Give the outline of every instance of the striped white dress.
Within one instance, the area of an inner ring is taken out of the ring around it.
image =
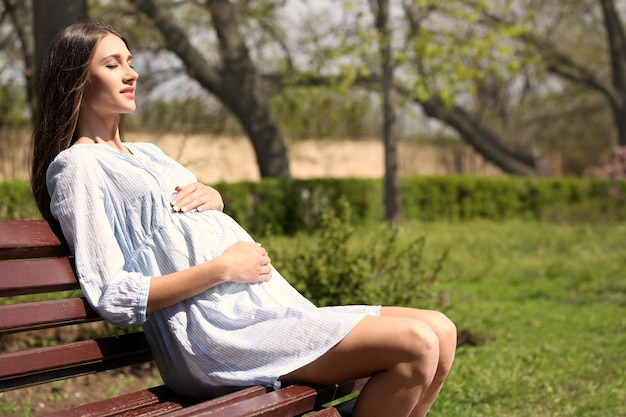
[[[349,306],[318,308],[302,296],[274,269],[271,281],[252,284],[224,283],[168,308],[146,314],[150,277],[179,271],[217,256],[236,241],[252,241],[248,233],[226,214],[213,210],[203,212],[175,213],[170,206],[175,187],[197,181],[192,173],[151,144],[127,143],[133,155],[119,152],[105,145],[76,145],[60,153],[48,169],[47,183],[51,198],[51,207],[75,256],[79,279],[87,299],[103,318],[119,326],[142,325],[165,383],[179,393],[201,399],[212,395],[218,386],[243,386],[257,384],[278,387],[279,377],[313,361],[340,341],[366,315],[379,315],[379,306]]]

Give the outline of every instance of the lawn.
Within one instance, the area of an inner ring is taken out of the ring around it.
[[[498,223],[477,221],[453,225],[441,223],[422,225],[432,247],[450,246],[450,255],[444,268],[441,286],[449,292],[447,312],[460,329],[471,332],[480,345],[460,347],[452,374],[432,412],[431,416],[535,416],[626,416],[626,225],[593,225],[567,226],[541,223],[515,222]]]

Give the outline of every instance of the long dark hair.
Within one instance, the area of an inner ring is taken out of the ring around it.
[[[107,35],[114,34],[127,43],[126,38],[121,34],[103,22],[86,21],[70,25],[58,33],[51,41],[41,69],[38,98],[33,131],[33,146],[31,170],[31,186],[38,207],[44,218],[52,225],[53,221],[50,211],[50,198],[46,184],[46,173],[49,165],[60,152],[68,148],[77,140],[75,136],[84,90],[88,77],[88,68],[98,42]]]

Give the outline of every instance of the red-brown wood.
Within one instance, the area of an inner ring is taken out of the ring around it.
[[[0,306],[0,334],[39,329],[63,325],[83,323],[99,320],[99,317],[83,298],[72,298],[66,299],[11,305]]]
[[[313,413],[311,414],[307,414],[307,417],[342,417],[338,410],[334,408],[330,407],[332,408],[327,408]]]
[[[39,382],[42,378],[51,380],[103,370],[136,363],[144,363],[152,357],[143,333],[135,333],[121,336],[92,340],[88,340],[67,344],[7,353],[0,355],[0,392],[22,385],[29,385]]]
[[[115,417],[152,417],[168,415],[170,413],[174,411],[179,410],[184,407],[180,403],[168,401],[163,403],[154,404],[144,407],[138,408],[121,413],[115,414]]]
[[[203,412],[207,412],[214,410],[222,409],[229,405],[236,404],[244,400],[257,397],[265,394],[267,390],[262,386],[251,386],[253,387],[244,388],[234,392],[220,396],[216,398],[193,405],[187,407],[174,413],[168,414],[168,417],[194,417],[199,415]],[[70,417],[79,417],[73,415]]]
[[[66,258],[56,258],[52,259],[33,260],[6,262],[0,262],[0,296],[9,296],[49,292],[60,291],[79,288],[75,274],[70,259]]]
[[[187,408],[167,415],[170,417],[192,416],[196,417],[214,417],[218,416],[231,417],[286,417],[297,416],[313,409],[317,395],[317,391],[313,388],[307,386],[293,385],[239,402],[221,407],[202,410],[198,409],[192,414],[187,414]]]
[[[183,399],[164,386],[164,385],[131,393],[69,409],[49,414],[45,417],[99,417],[118,416],[123,413],[140,413],[135,415],[159,415],[153,413],[158,412],[163,414],[180,408],[187,404],[188,399]]]
[[[68,250],[67,246],[61,243],[49,227],[46,221],[36,220],[22,220],[18,221],[0,221],[0,260],[63,256],[68,255]]]

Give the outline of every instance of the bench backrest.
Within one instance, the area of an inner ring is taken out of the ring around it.
[[[82,297],[69,249],[53,234],[46,221],[0,221],[0,337],[6,334],[92,322],[100,319]],[[78,341],[66,344],[18,351],[0,353],[0,392],[27,386],[128,365],[150,361],[152,356],[142,332],[112,337]],[[64,294],[58,299],[43,301],[21,302],[18,296],[65,291],[71,290],[70,297]]]

